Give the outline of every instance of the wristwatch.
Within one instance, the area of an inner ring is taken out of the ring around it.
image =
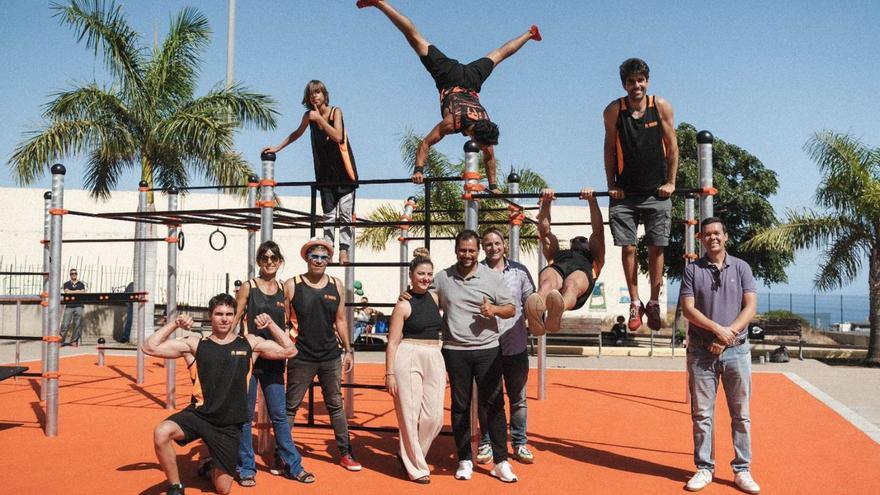
[[[344,353],[347,353],[354,354],[354,349],[352,348],[348,348],[350,349],[343,349]]]

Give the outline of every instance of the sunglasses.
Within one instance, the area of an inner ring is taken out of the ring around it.
[[[275,255],[271,255],[267,256],[260,256],[257,261],[264,262],[278,263],[282,261],[280,257]]]
[[[309,254],[308,257],[310,261],[323,262],[327,262],[330,260],[330,256],[328,255],[313,254]]]

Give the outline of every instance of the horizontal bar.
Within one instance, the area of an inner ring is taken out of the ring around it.
[[[397,303],[375,303],[369,302],[365,303],[359,302],[350,302],[346,303],[346,307],[395,307]]]
[[[17,302],[26,303],[40,303],[43,299],[38,295],[0,295],[0,303],[19,303]]]
[[[62,294],[61,304],[75,304],[79,303],[86,304],[101,304],[124,303],[144,302],[148,292],[127,292],[125,293],[70,293]]]
[[[361,185],[388,184],[414,184],[411,178],[399,178],[397,179],[369,179],[350,182],[324,182],[310,181],[288,182],[277,182],[274,187],[307,187],[314,186],[319,189],[323,187],[339,187],[350,186],[354,184]],[[458,176],[450,176],[446,177],[425,177],[424,182],[443,182],[460,181],[463,179]]]
[[[338,263],[328,263],[327,266],[330,267],[408,267],[410,262],[351,262],[346,264]]]
[[[124,242],[138,242],[161,241],[166,241],[167,239],[163,237],[159,237],[155,238],[130,238],[126,239],[122,238],[87,239],[62,239],[62,243],[101,243]]]
[[[39,341],[44,338],[41,336],[16,336],[0,335],[0,340],[24,341]]]
[[[542,197],[542,193],[537,192],[533,193],[503,193],[499,194],[491,193],[474,193],[470,196],[474,199],[536,199]],[[674,190],[673,195],[707,194],[713,191],[712,188],[682,188]],[[580,198],[581,192],[555,192],[555,198]],[[609,191],[594,191],[593,194],[596,197],[605,197],[609,196]]]
[[[236,189],[247,188],[247,185],[206,185],[204,186],[191,186],[179,187],[175,186],[176,189],[180,191],[202,190],[223,189]],[[170,188],[150,188],[146,191],[157,192],[167,192]]]
[[[129,351],[137,351],[139,347],[117,346],[106,346],[102,345],[95,348],[98,350],[108,350]]]
[[[49,274],[46,272],[24,272],[6,271],[4,272],[0,272],[0,276],[46,276]]]

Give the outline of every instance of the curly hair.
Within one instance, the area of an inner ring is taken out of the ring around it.
[[[498,144],[499,132],[498,126],[494,123],[488,120],[478,120],[473,125],[473,139],[482,145],[494,145]]]
[[[619,68],[621,82],[625,84],[627,77],[628,77],[634,74],[644,74],[645,79],[649,79],[649,74],[650,70],[648,64],[643,60],[639,58],[629,58],[622,63]]]

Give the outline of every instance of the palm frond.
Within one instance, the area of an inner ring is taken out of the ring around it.
[[[182,111],[197,113],[207,113],[227,119],[231,119],[236,127],[256,128],[262,130],[270,130],[276,127],[278,114],[275,100],[270,96],[254,92],[241,85],[235,85],[228,90],[224,88],[215,88],[204,96],[190,102],[182,107]]]
[[[105,143],[92,149],[89,160],[85,168],[84,185],[90,192],[91,197],[104,200],[109,199],[111,191],[116,187],[120,174],[127,168],[132,168],[135,164],[131,157],[120,153],[119,148],[115,147],[110,143]]]
[[[853,230],[836,239],[825,251],[823,258],[824,262],[820,264],[819,269],[814,279],[814,285],[817,289],[826,291],[839,288],[856,278],[862,266],[863,261],[870,252],[870,240],[865,237],[865,232],[858,230]]]
[[[199,72],[200,54],[209,43],[211,33],[206,16],[189,6],[182,10],[172,22],[168,34],[163,43],[161,48],[155,51],[148,67],[146,79],[151,94],[157,99],[180,101],[192,100]]]
[[[94,82],[83,86],[60,92],[54,94],[54,99],[44,106],[43,117],[49,120],[97,120],[109,118],[122,122],[128,119],[128,110],[122,100],[110,90],[98,86]]]
[[[99,50],[103,50],[105,64],[112,75],[131,92],[143,87],[144,52],[139,46],[140,35],[129,26],[122,13],[122,8],[113,1],[95,0],[72,0],[66,5],[53,3],[52,8],[55,12],[54,16],[64,25],[73,26],[79,42],[85,40],[87,47],[93,50],[97,57]]]
[[[41,131],[34,131],[26,134],[27,138],[15,148],[11,156],[8,165],[12,170],[14,178],[20,185],[29,185],[42,176],[47,170],[51,162],[57,161],[66,156],[78,154],[86,150],[99,141],[101,130],[99,125],[95,121],[83,120],[54,122]]]
[[[159,123],[155,130],[154,137],[166,146],[172,147],[178,150],[184,150],[207,161],[218,157],[230,150],[232,145],[234,124],[216,113],[216,109],[185,107],[176,113],[170,118]]]
[[[799,249],[806,249],[823,246],[835,238],[840,236],[848,231],[851,225],[840,217],[823,216],[809,209],[800,211],[786,210],[787,219],[782,223],[759,232],[752,238],[742,245],[742,249],[747,250],[755,248],[768,249],[789,253]]]

